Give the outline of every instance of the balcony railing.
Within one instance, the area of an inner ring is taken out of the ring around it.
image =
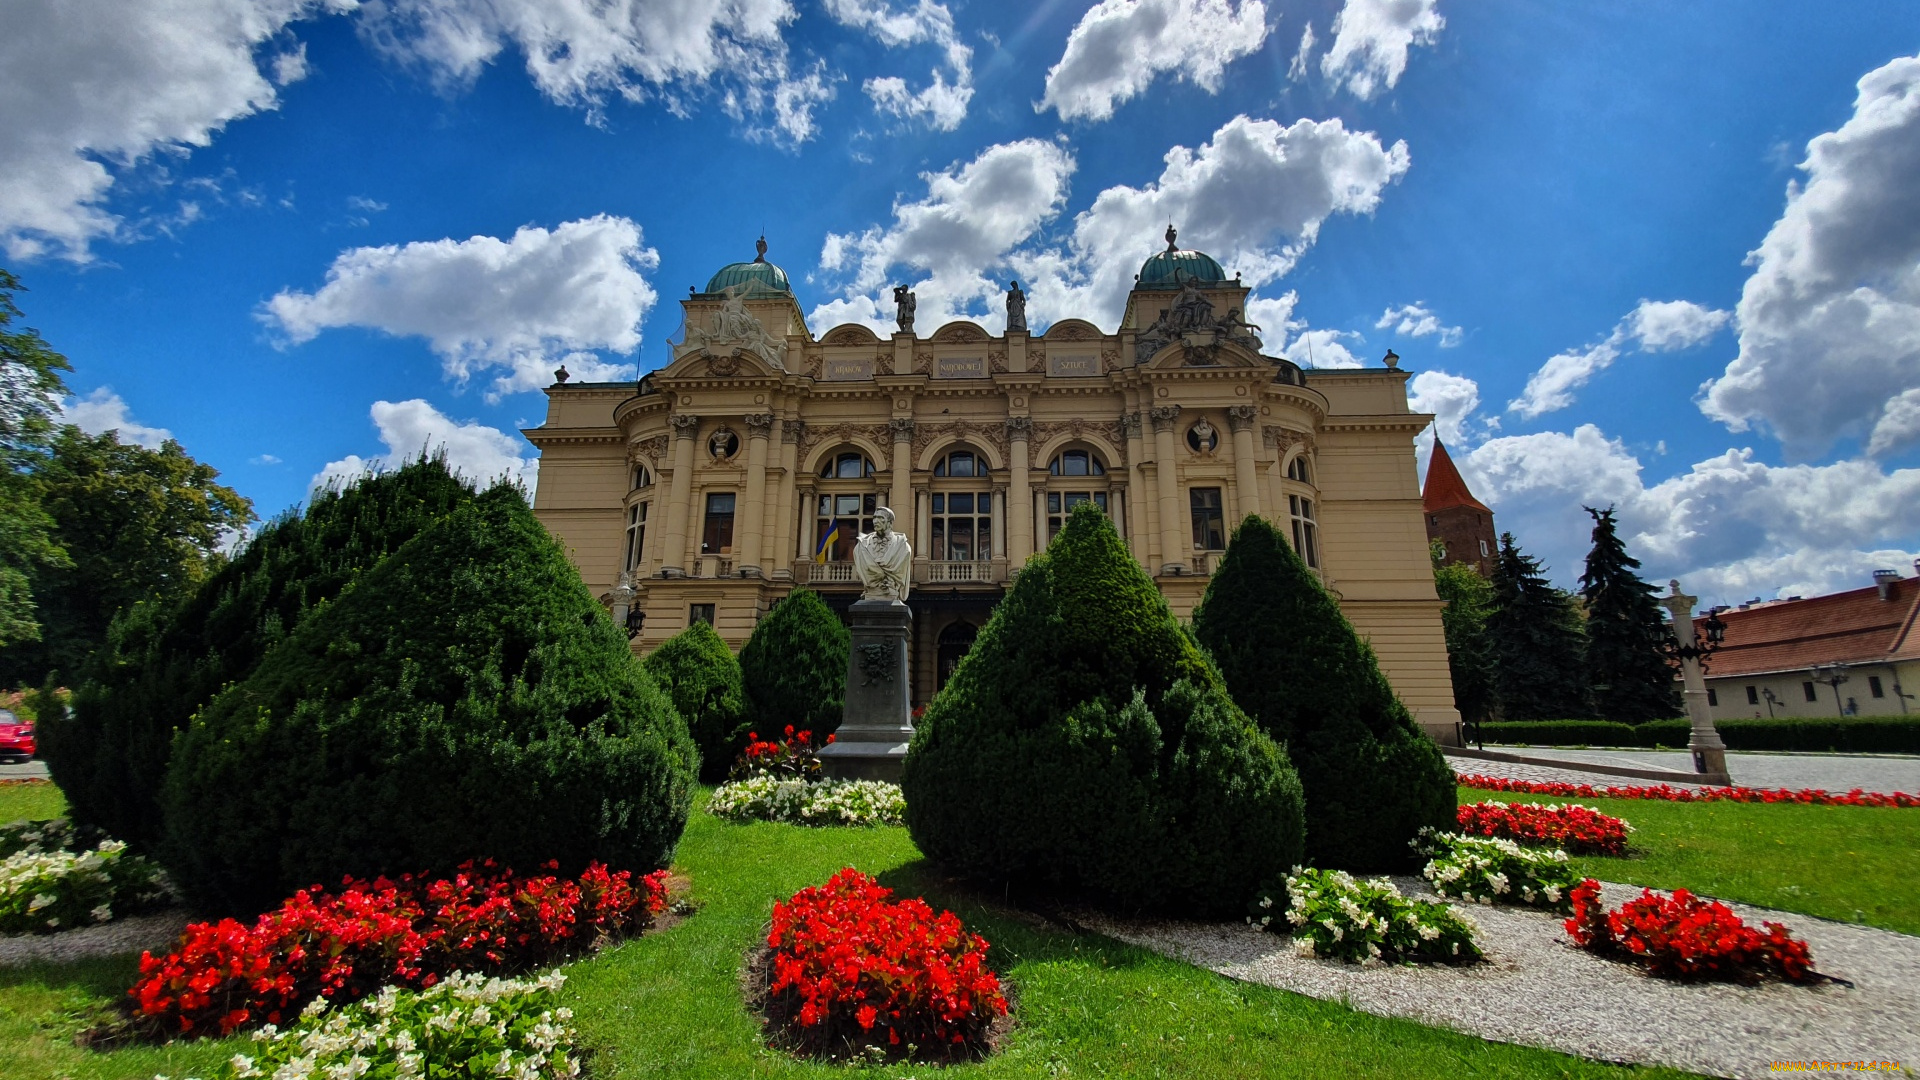
[[[930,561],[927,565],[927,572],[924,580],[928,583],[990,583],[994,582],[993,565],[992,561]]]

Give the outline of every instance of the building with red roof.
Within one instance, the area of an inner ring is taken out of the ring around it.
[[[1713,718],[1870,716],[1920,714],[1920,624],[1920,577],[1902,577],[1896,570],[1876,570],[1872,586],[1823,596],[1751,603],[1718,612],[1726,627],[1722,646],[1709,657],[1706,675]],[[1694,620],[1697,632],[1704,641],[1704,615]]]
[[[1473,495],[1441,441],[1436,436],[1422,494],[1429,541],[1438,540],[1444,547],[1443,563],[1465,563],[1490,578],[1497,559],[1498,549],[1492,511]]]

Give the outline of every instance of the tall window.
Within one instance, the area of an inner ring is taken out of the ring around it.
[[[643,551],[644,535],[650,502],[640,502],[630,507],[629,518],[626,529],[626,544],[624,566],[625,571],[632,571],[637,568]]]
[[[1304,496],[1290,494],[1288,498],[1295,551],[1308,566],[1318,568],[1317,529],[1312,499]]]
[[[873,477],[874,467],[870,459],[858,452],[845,452],[828,458],[823,464],[819,476],[824,479],[855,479]]]
[[[1196,550],[1223,550],[1226,545],[1222,493],[1220,488],[1192,487],[1190,491],[1193,539],[1193,545]]]
[[[715,611],[716,605],[711,603],[691,604],[689,608],[689,626],[694,623],[703,622],[711,626],[715,621]]]
[[[1883,698],[1885,694],[1883,685],[1880,676],[1868,676],[1868,683],[1870,696],[1874,698]]]
[[[1061,530],[1066,518],[1079,503],[1091,501],[1105,513],[1110,513],[1108,492],[1104,488],[1105,467],[1097,456],[1085,449],[1069,449],[1056,454],[1049,463],[1049,482],[1047,496],[1048,542]]]
[[[935,464],[933,472],[937,489],[931,495],[929,554],[933,561],[983,561],[992,558],[992,494],[985,482],[990,466],[983,456],[972,450],[956,449],[941,457]]]
[[[714,555],[730,553],[733,545],[734,520],[736,497],[734,493],[709,493],[706,498],[706,511],[701,554]]]
[[[850,562],[855,544],[860,533],[872,531],[874,510],[877,505],[877,495],[873,493],[858,494],[823,494],[818,497],[816,529],[816,558],[824,552],[824,561]]]
[[[1815,684],[1810,681],[1803,681],[1802,687],[1805,701],[1810,702],[1817,702],[1818,698],[1815,688]]]

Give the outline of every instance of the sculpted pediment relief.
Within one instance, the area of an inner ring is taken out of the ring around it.
[[[845,324],[828,332],[821,340],[822,345],[838,346],[859,345],[871,345],[879,342],[880,338],[869,328],[859,324]]]
[[[964,321],[957,321],[941,326],[930,339],[936,342],[951,343],[982,342],[988,340],[991,336],[982,328],[976,324]]]
[[[721,307],[709,313],[703,324],[689,319],[683,341],[673,347],[675,363],[689,356],[699,356],[708,359],[711,368],[705,373],[724,376],[742,373],[738,362],[750,355],[759,359],[764,367],[784,372],[787,344],[784,338],[768,332],[759,318],[746,310],[741,285],[723,290]]]
[[[1066,319],[1051,325],[1045,337],[1050,341],[1081,341],[1094,339],[1104,336],[1093,324],[1077,319]]]

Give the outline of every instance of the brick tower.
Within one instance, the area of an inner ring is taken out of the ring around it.
[[[1486,577],[1491,577],[1497,557],[1498,549],[1492,511],[1474,497],[1440,440],[1436,437],[1423,491],[1423,504],[1429,540],[1440,540],[1444,546],[1443,562],[1469,564]]]

